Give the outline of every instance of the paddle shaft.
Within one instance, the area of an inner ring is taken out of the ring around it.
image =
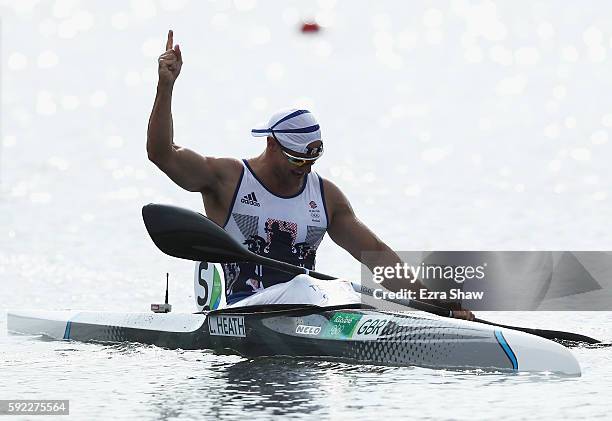
[[[453,317],[452,310],[432,304],[425,302],[408,299],[386,298],[377,298],[389,302],[412,308],[444,317]],[[358,293],[374,297],[375,290],[364,285],[351,282],[353,289]]]

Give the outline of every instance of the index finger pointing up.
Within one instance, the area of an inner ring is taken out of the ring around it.
[[[173,47],[173,31],[171,30],[168,31],[168,36],[166,44],[166,51],[171,50]]]

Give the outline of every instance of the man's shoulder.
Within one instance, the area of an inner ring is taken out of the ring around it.
[[[232,177],[236,177],[242,172],[243,166],[242,162],[236,158],[224,157],[208,157],[209,164],[216,174],[222,178]]]
[[[330,229],[339,215],[354,215],[351,205],[347,197],[335,183],[325,178],[321,177],[323,188],[323,193],[326,204],[327,213],[329,218],[328,225],[328,229]]]
[[[325,178],[318,174],[322,182],[323,188],[323,193],[328,206],[333,206],[338,203],[347,202],[347,198],[339,187],[329,179]]]
[[[234,158],[205,157],[208,170],[205,183],[209,188],[198,190],[203,194],[210,194],[222,196],[225,191],[234,187],[238,181],[242,172],[243,167],[241,161]]]

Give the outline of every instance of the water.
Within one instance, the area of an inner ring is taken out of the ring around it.
[[[395,249],[610,250],[611,183],[609,130],[612,125],[612,99],[600,93],[610,91],[610,4],[579,5],[568,1],[495,4],[487,2],[297,2],[219,1],[186,5],[182,2],[85,3],[24,1],[2,4],[2,132],[0,156],[0,309],[25,308],[141,311],[162,299],[166,271],[171,273],[170,298],[175,311],[193,311],[192,264],[162,255],[149,240],[140,217],[141,206],[151,201],[201,209],[201,197],[178,189],[146,159],[144,147],[147,121],[154,95],[156,63],[170,26],[186,60],[174,94],[175,142],[212,156],[250,157],[260,152],[263,144],[249,136],[249,129],[279,107],[298,105],[312,109],[322,124],[327,153],[316,169],[344,189],[360,218]],[[375,419],[405,417],[431,419],[605,418],[609,415],[610,349],[573,349],[584,371],[581,378],[452,372],[414,368],[385,368],[324,362],[269,359],[250,361],[237,357],[143,347],[68,343],[5,335],[6,315],[0,312],[0,398],[69,398],[74,419],[171,419],[205,417],[268,419],[272,416]],[[488,318],[511,324],[573,331],[612,341],[611,313],[536,313],[486,314]],[[327,238],[319,249],[318,269],[357,279],[361,268]],[[296,30],[297,18],[313,16],[330,25],[320,34],[306,38]]]

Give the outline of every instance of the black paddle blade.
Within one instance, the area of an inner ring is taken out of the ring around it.
[[[587,336],[570,332],[559,331],[538,329],[528,329],[527,332],[545,338],[561,342],[582,343],[588,344],[592,345],[601,343],[601,341]]]
[[[199,213],[175,206],[158,204],[148,204],[142,208],[143,219],[148,232],[156,246],[165,253],[175,257],[196,261],[204,261],[220,263],[237,262],[248,260],[248,251],[226,233],[223,229],[210,219]]]
[[[242,246],[218,225],[200,213],[171,205],[149,204],[142,208],[143,219],[148,232],[156,246],[162,251],[170,256],[196,261],[204,261],[216,263],[251,262],[267,266],[291,274],[296,274],[308,273],[313,277],[320,279],[335,279],[334,277],[305,269],[291,264],[255,254]]]
[[[527,328],[499,324],[476,318],[474,321],[495,326],[511,329],[528,333],[548,339],[561,342],[583,343],[590,344],[598,344],[602,342],[598,340],[584,335],[569,332],[550,330]]]

